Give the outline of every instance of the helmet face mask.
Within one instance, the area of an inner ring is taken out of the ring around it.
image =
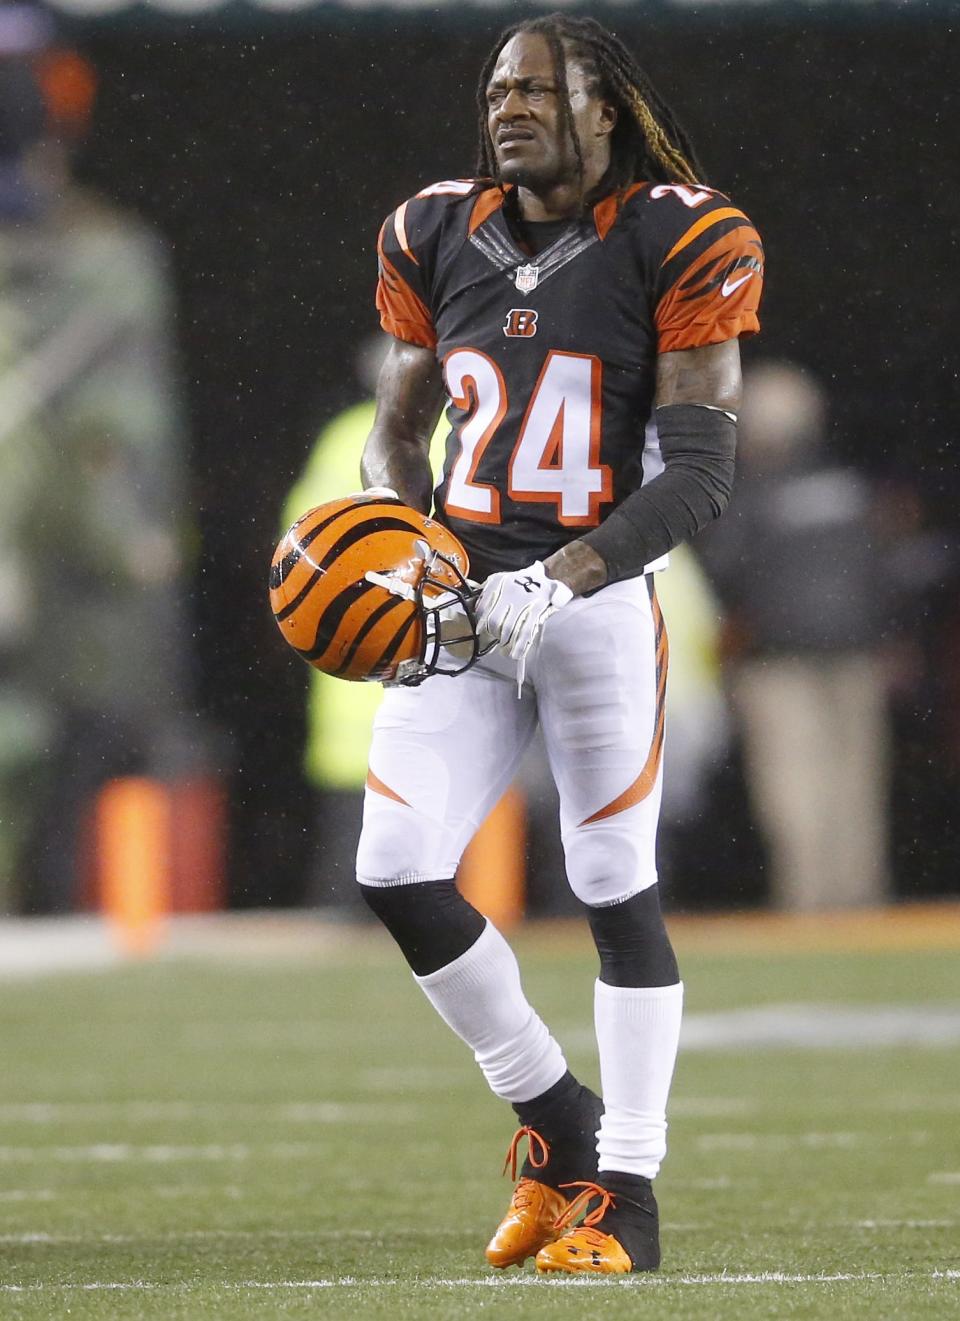
[[[323,672],[350,680],[415,685],[434,674],[457,675],[470,667],[483,654],[470,609],[478,591],[468,580],[468,556],[456,537],[445,527],[394,498],[356,496],[331,502],[308,511],[297,520],[276,548],[270,573],[270,597],[275,619],[286,640],[303,659]]]
[[[431,550],[425,555],[424,569],[414,593],[416,603],[423,616],[422,639],[420,657],[400,662],[393,682],[414,687],[432,674],[442,674],[452,678],[464,672],[489,651],[493,643],[482,647],[471,608],[479,594],[479,587],[472,585],[452,559],[438,550]]]

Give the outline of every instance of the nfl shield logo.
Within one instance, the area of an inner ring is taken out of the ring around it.
[[[517,268],[515,279],[515,285],[518,290],[525,293],[537,288],[539,277],[539,267],[532,265],[524,265]]]

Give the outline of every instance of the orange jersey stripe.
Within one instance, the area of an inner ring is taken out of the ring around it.
[[[750,279],[730,298],[716,298],[716,290],[708,288],[710,268],[729,254],[731,262],[736,256],[737,235],[757,236],[751,226],[720,237],[688,267],[680,274],[658,303],[655,314],[655,322],[659,335],[660,353],[675,348],[689,347],[684,336],[693,327],[696,332],[694,337],[697,343],[713,343],[707,332],[715,322],[741,322],[743,332],[757,329],[755,312],[758,287]],[[702,273],[703,296],[697,292],[697,278]],[[702,311],[708,303],[714,315],[703,316]],[[728,328],[720,338],[731,338],[733,333]]]
[[[679,252],[709,227],[723,220],[731,218],[739,218],[750,225],[748,217],[738,209],[730,207],[720,209],[701,217],[691,225],[676,243],[664,259],[660,266],[665,265]]]
[[[657,722],[649,754],[643,769],[634,782],[620,795],[609,804],[581,822],[581,826],[592,824],[624,811],[641,802],[650,794],[656,782],[663,742],[663,716],[662,711]]]
[[[652,602],[654,620],[659,639],[657,646],[657,696],[656,717],[653,735],[645,764],[636,779],[615,799],[580,823],[581,827],[592,824],[629,809],[644,800],[654,788],[660,766],[663,743],[665,716],[665,695],[669,653],[667,635],[658,601],[654,595]]]
[[[410,804],[398,794],[390,788],[376,776],[372,769],[368,769],[366,781],[366,786],[374,792],[406,806],[410,806]]]
[[[395,213],[394,222],[394,228],[397,239],[404,254],[417,265],[421,264],[409,246],[405,226],[405,215],[409,201],[404,201]]]
[[[471,235],[493,214],[503,205],[505,193],[499,187],[483,190],[476,198],[470,218],[468,232]]]
[[[377,244],[382,273],[377,287],[376,304],[380,313],[383,329],[400,339],[429,348],[435,348],[437,341],[430,314],[426,306],[386,256],[383,246],[381,230],[381,241]]]
[[[603,199],[594,208],[594,221],[599,236],[601,240],[605,239],[616,220],[622,207],[634,194],[648,185],[641,182],[632,185],[621,195],[614,193]]]

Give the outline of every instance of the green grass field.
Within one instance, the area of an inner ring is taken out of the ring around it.
[[[819,1048],[752,1044],[683,1051],[675,1084],[670,1156],[659,1182],[665,1263],[659,1275],[600,1280],[538,1279],[532,1267],[499,1275],[486,1268],[481,1252],[509,1194],[499,1166],[512,1131],[511,1114],[487,1093],[466,1050],[438,1023],[385,940],[346,933],[330,954],[192,958],[4,984],[0,1014],[0,1317],[35,1318],[461,1318],[478,1313],[495,1318],[870,1318],[875,1321],[960,1317],[960,1074],[956,1041]],[[683,957],[691,1016],[769,1005],[812,1005],[801,1017],[830,1024],[831,1006],[862,1010],[878,1005],[960,1015],[960,973],[951,950],[843,954],[776,951],[706,952],[701,938]],[[593,960],[583,932],[525,930],[516,940],[531,998],[568,1046],[571,1066],[596,1083],[590,1036]]]

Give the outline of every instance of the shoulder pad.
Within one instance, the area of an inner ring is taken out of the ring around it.
[[[474,192],[477,186],[478,180],[474,179],[459,179],[457,180],[444,180],[429,185],[416,194],[417,199],[432,197],[465,197]]]
[[[418,263],[427,257],[451,208],[475,192],[477,184],[474,179],[462,180],[446,180],[431,184],[404,202],[386,218],[382,233],[382,243],[387,253],[402,253]]]
[[[656,229],[685,229],[695,220],[718,209],[731,206],[730,199],[724,194],[705,185],[648,183],[636,184],[629,189],[622,210],[629,216],[643,219],[648,225]]]

